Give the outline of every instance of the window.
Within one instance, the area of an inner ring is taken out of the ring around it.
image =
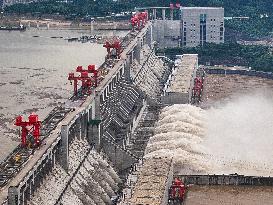
[[[206,43],[206,24],[207,14],[200,14],[200,45],[204,46],[203,45],[205,41]]]
[[[205,14],[200,14],[200,23],[206,23],[206,21],[207,15]]]

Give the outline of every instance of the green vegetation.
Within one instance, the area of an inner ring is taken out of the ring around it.
[[[232,66],[237,65],[246,66],[256,70],[273,72],[273,55],[269,47],[261,46],[247,46],[234,43],[227,43],[223,44],[207,44],[202,47],[188,48],[169,48],[162,50],[157,50],[158,53],[165,53],[166,56],[173,57],[173,56],[188,53],[199,54],[199,62],[202,64],[210,63],[212,65],[218,65],[223,64]]]
[[[238,31],[244,34],[249,38],[256,39],[254,38],[258,39],[263,37],[267,37],[271,36],[272,30],[273,20],[270,18],[266,18],[254,17],[247,20],[229,20],[225,22],[225,27],[229,29],[229,30]]]
[[[46,2],[39,2],[27,4],[19,4],[8,7],[5,10],[10,13],[25,14],[36,13],[43,14],[59,14],[67,16],[79,17],[92,16],[105,16],[123,11],[132,11],[135,7],[150,6],[168,6],[172,2],[180,2],[184,6],[220,6],[225,8],[225,16],[246,16],[250,17],[250,20],[243,21],[237,20],[231,20],[226,22],[227,28],[246,34],[250,37],[254,38],[267,36],[272,32],[273,18],[273,7],[272,0],[195,0],[182,0],[184,1],[176,0],[119,0],[115,1],[111,0],[74,0],[73,3],[62,3],[58,0],[51,0]],[[265,18],[261,18],[261,15],[266,16]]]
[[[119,0],[115,1],[111,0],[74,0],[73,3],[62,3],[56,0],[51,0],[46,2],[39,2],[27,4],[18,4],[5,8],[5,12],[21,14],[60,14],[71,18],[75,18],[103,16],[108,16],[112,13],[118,13],[124,11],[132,11],[135,7],[152,6],[168,6],[171,2],[175,3],[180,2],[182,6],[208,6],[225,7],[225,16],[232,17],[246,16],[250,19],[242,20],[228,20],[225,22],[227,41],[234,41],[234,37],[243,36],[243,38],[258,38],[270,36],[273,28],[273,5],[272,0],[187,0]],[[219,64],[242,65],[251,67],[258,70],[273,71],[273,57],[269,49],[269,48],[261,46],[245,46],[233,43],[227,43],[220,45],[208,44],[203,47],[191,48],[166,49],[166,55],[172,55],[180,53],[199,53],[201,62],[204,63],[209,62],[213,64]]]

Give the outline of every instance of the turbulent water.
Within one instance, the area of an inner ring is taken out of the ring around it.
[[[111,204],[111,197],[115,196],[118,189],[117,184],[121,182],[119,177],[113,169],[97,152],[93,150],[89,153],[90,146],[86,140],[75,139],[71,143],[69,150],[69,171],[68,173],[57,163],[42,185],[39,188],[31,199],[30,204],[35,205],[54,205],[70,179],[73,175],[83,159],[87,155],[83,163],[64,194],[61,201],[62,205],[69,205],[73,204],[77,205],[86,204],[91,205],[102,204]]]
[[[164,108],[161,113],[155,129],[155,134],[150,140],[147,147],[145,157],[164,156],[173,157],[175,164],[175,172],[182,174],[229,174],[236,173],[248,175],[259,175],[268,176],[273,174],[273,148],[273,139],[272,135],[273,131],[273,108],[272,106],[273,98],[262,92],[243,96],[239,96],[234,100],[220,106],[206,110],[189,105],[175,105]]]

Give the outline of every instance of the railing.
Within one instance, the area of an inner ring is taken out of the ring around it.
[[[273,177],[267,177],[247,176],[235,174],[231,175],[178,175],[174,177],[178,177],[183,180],[185,184],[204,185],[241,185],[262,186],[273,186]]]
[[[273,73],[269,72],[258,71],[252,70],[237,70],[219,69],[209,69],[205,68],[204,70],[206,74],[214,74],[231,75],[241,75],[254,76],[263,78],[272,79],[273,79]]]

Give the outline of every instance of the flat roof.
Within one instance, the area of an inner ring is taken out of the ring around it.
[[[184,54],[181,58],[179,63],[177,64],[176,68],[173,73],[173,77],[172,78],[169,86],[166,91],[169,92],[188,93],[191,84],[192,78],[196,64],[198,64],[198,55],[196,54]]]
[[[182,10],[216,10],[221,9],[221,10],[225,8],[222,7],[182,7]]]
[[[133,193],[131,200],[130,200],[132,204],[147,205],[147,204],[152,205],[160,205],[164,197],[165,192],[168,180],[169,174],[172,168],[172,159],[161,157],[163,158],[157,158],[145,159],[144,164],[139,173],[138,176],[137,182],[134,188]]]

